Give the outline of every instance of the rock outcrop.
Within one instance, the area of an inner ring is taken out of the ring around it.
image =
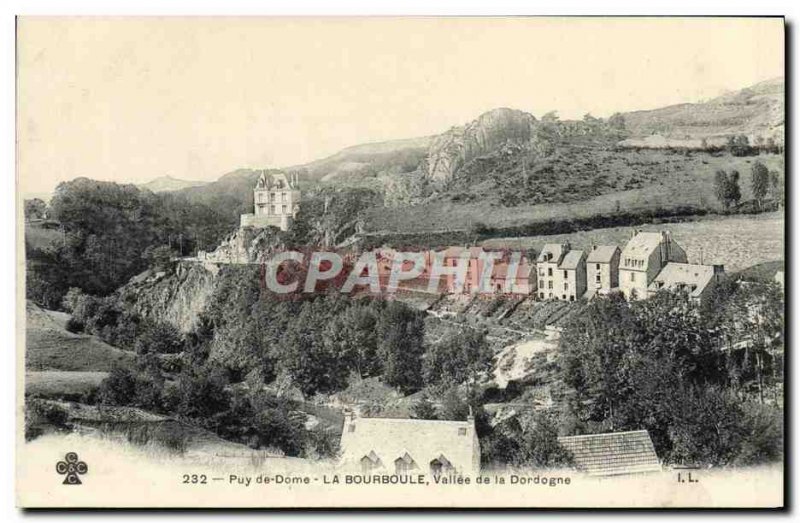
[[[118,291],[120,299],[125,306],[143,317],[153,320],[171,323],[184,332],[189,332],[196,326],[201,312],[205,309],[214,291],[217,280],[216,271],[209,270],[200,263],[179,262],[172,273],[143,274],[133,279]]]
[[[530,114],[522,111],[506,108],[498,108],[483,114],[467,125],[453,128],[434,139],[429,149],[427,164],[427,174],[435,182],[444,182],[450,179],[462,165],[474,158],[485,154],[506,143],[522,144],[529,142],[536,119]]]

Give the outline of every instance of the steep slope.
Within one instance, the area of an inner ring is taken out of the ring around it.
[[[501,145],[507,143],[522,144],[530,141],[535,118],[528,113],[507,108],[498,108],[482,114],[475,120],[463,126],[453,128],[434,139],[428,152],[427,165],[427,175],[436,182],[447,181],[466,163],[475,158],[491,152]]]
[[[26,304],[26,369],[30,371],[60,371],[107,372],[115,365],[132,365],[134,357],[132,353],[111,346],[92,335],[69,333],[65,328],[68,314],[43,309],[28,300]]]
[[[179,264],[175,273],[164,275],[156,275],[145,273],[133,279],[118,291],[121,302],[127,304],[135,312],[146,318],[170,323],[187,333],[196,325],[200,314],[205,308],[216,284],[216,275],[214,271],[207,269],[201,264],[193,264]]]

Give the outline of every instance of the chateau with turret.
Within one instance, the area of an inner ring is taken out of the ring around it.
[[[301,194],[298,188],[298,178],[296,174],[290,175],[281,172],[269,173],[265,170],[261,173],[254,189],[254,212],[240,215],[240,227],[265,228],[269,226],[277,227],[284,231],[289,228],[298,211]]]

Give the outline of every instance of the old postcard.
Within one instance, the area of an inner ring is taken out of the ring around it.
[[[784,506],[785,181],[784,22],[782,18],[533,18],[20,17],[17,24],[18,377],[17,502],[21,507],[570,507],[780,507]]]

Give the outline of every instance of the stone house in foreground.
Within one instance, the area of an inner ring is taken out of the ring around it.
[[[480,468],[480,447],[473,418],[463,421],[380,418],[360,418],[351,413],[345,419],[340,446],[342,468],[364,474],[428,474],[432,475],[455,474],[477,474]]]

